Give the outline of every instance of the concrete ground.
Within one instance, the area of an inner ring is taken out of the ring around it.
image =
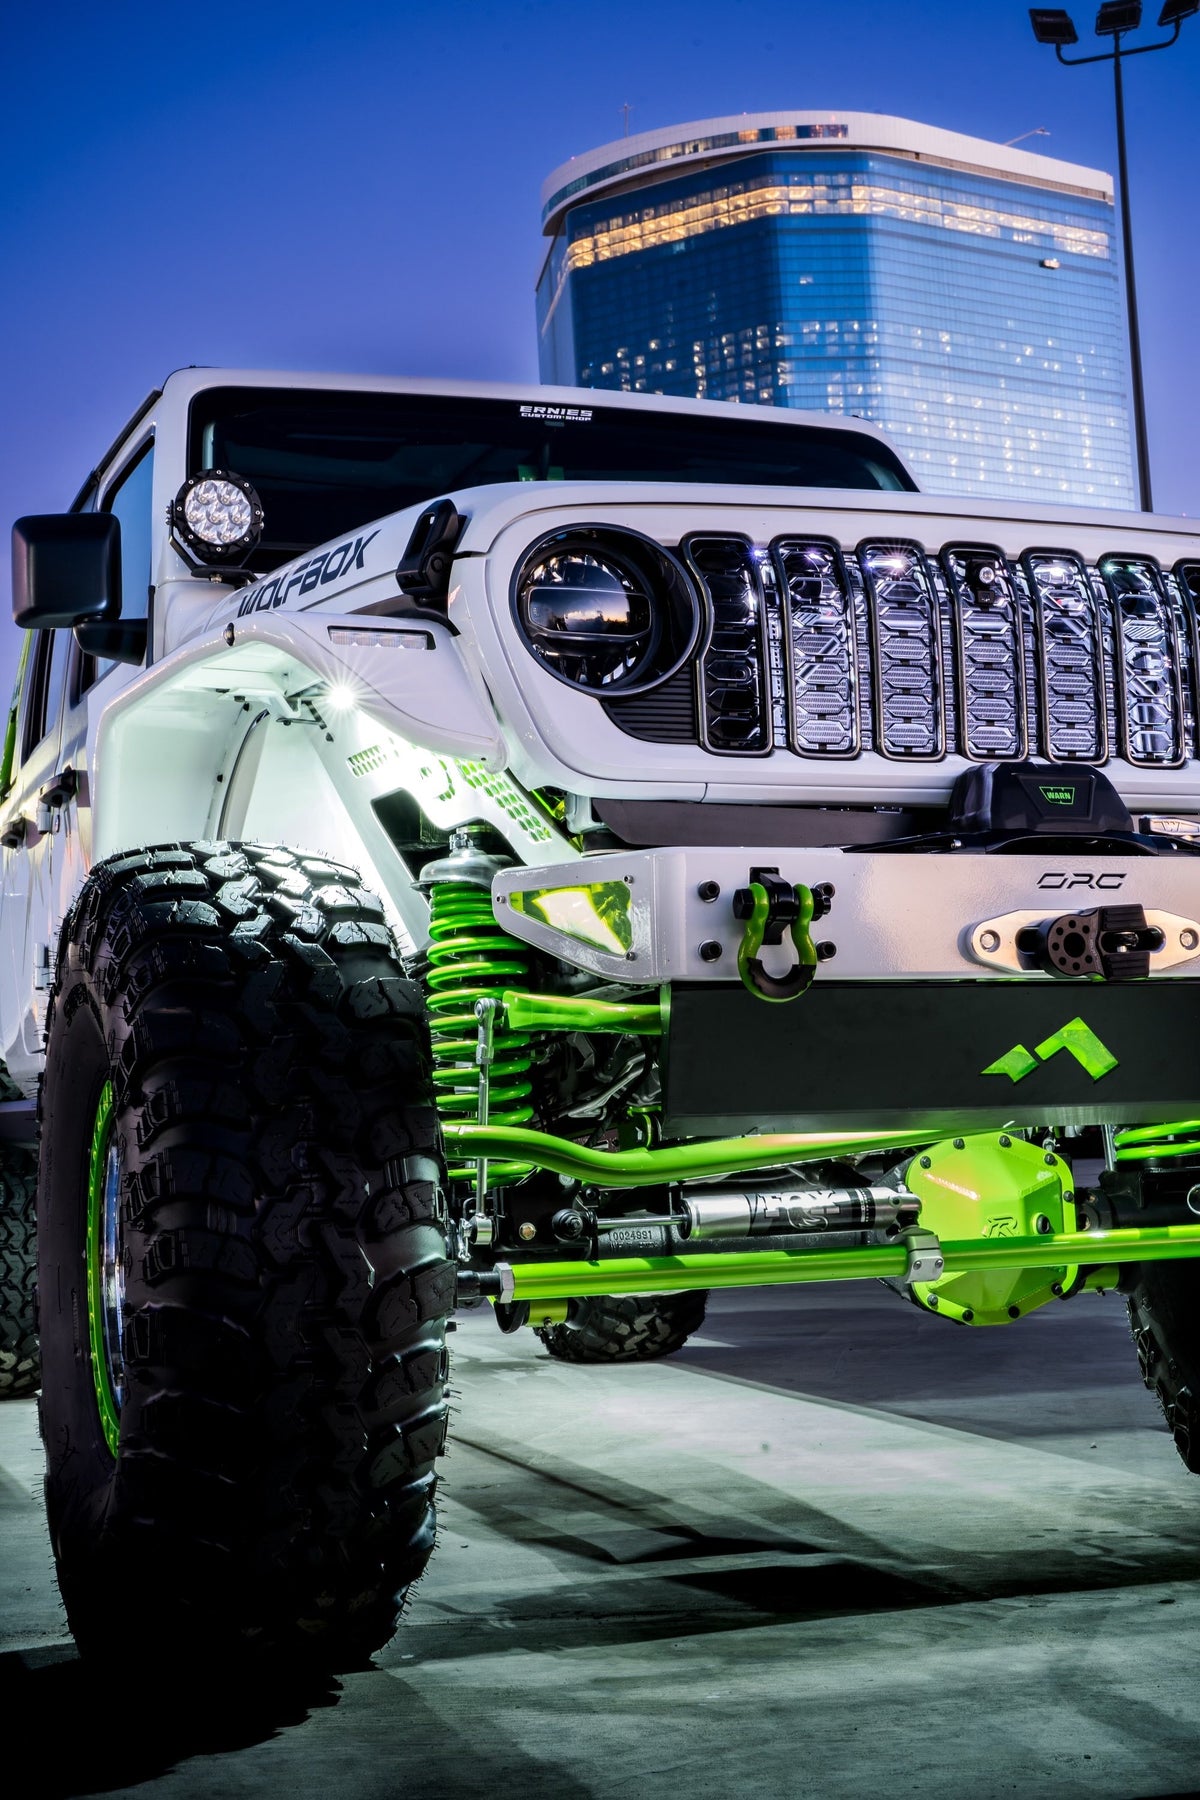
[[[0,1707],[8,1766],[30,1769],[14,1792],[184,1797],[286,1795],[291,1800],[419,1800],[488,1794],[566,1800],[895,1797],[1114,1796],[1127,1800],[1200,1791],[1200,1482],[1186,1474],[1138,1377],[1120,1301],[1087,1295],[1006,1329],[973,1331],[922,1315],[874,1285],[717,1296],[703,1334],[672,1361],[621,1370],[553,1365],[529,1333],[503,1338],[488,1317],[466,1316],[456,1340],[457,1433],[445,1467],[442,1542],[400,1633],[375,1667],[314,1692],[141,1699],[143,1671],[125,1667],[103,1685],[79,1665],[64,1631],[38,1499],[40,1463],[33,1402],[0,1406]]]

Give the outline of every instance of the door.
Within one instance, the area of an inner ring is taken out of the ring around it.
[[[29,1092],[41,1068],[47,1002],[55,947],[54,849],[62,830],[63,782],[60,776],[61,725],[73,636],[68,630],[35,633],[18,699],[12,784],[0,810],[0,854],[3,858],[0,891],[0,1029],[4,1058],[12,1078]]]

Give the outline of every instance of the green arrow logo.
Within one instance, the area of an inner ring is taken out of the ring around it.
[[[1079,1016],[1035,1047],[1033,1053],[1020,1043],[980,1072],[984,1075],[1006,1075],[1014,1084],[1020,1081],[1062,1050],[1068,1051],[1095,1082],[1117,1067],[1118,1060]]]

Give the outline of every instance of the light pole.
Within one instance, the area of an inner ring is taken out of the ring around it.
[[[1031,23],[1037,42],[1054,46],[1059,61],[1069,66],[1108,61],[1113,63],[1116,116],[1121,224],[1127,309],[1138,482],[1141,508],[1146,512],[1153,510],[1131,231],[1125,133],[1122,64],[1123,58],[1168,48],[1178,40],[1183,20],[1200,11],[1200,0],[1165,0],[1157,20],[1160,28],[1172,27],[1171,38],[1123,49],[1122,39],[1141,25],[1142,0],[1103,0],[1096,19],[1096,35],[1113,37],[1113,50],[1088,56],[1066,57],[1063,47],[1078,43],[1078,34],[1069,13],[1060,9],[1030,9]]]

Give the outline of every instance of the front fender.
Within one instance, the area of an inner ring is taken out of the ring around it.
[[[319,712],[353,707],[407,742],[449,757],[474,760],[492,771],[505,767],[505,743],[489,699],[446,625],[436,619],[414,621],[323,613],[300,616],[276,614],[212,625],[159,661],[107,703],[96,721],[90,753],[94,853],[98,858],[129,845],[201,833],[245,703],[294,710],[301,695]]]

